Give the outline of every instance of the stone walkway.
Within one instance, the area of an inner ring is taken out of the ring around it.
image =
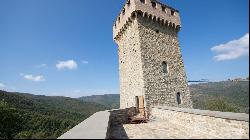
[[[114,127],[113,130],[114,130],[111,134],[111,139],[160,139],[215,139],[219,137],[214,136],[210,136],[206,134],[194,131],[184,127],[176,126],[177,125],[166,121],[162,121],[158,120],[160,121],[153,121],[148,123],[140,124],[126,124],[119,126]]]

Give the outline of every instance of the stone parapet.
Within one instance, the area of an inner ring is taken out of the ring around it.
[[[108,111],[100,111],[102,112],[98,112],[88,118],[81,123],[76,126],[58,138],[59,139],[104,139],[106,138],[108,133],[110,112]]]
[[[113,38],[115,39],[119,38],[128,27],[133,20],[134,20],[137,15],[140,15],[149,20],[151,20],[159,23],[166,27],[176,29],[177,31],[180,29],[181,25],[180,17],[179,15],[179,11],[174,9],[175,8],[170,7],[159,2],[154,0],[127,0],[126,3],[123,8],[116,20],[113,26]]]
[[[206,135],[209,137],[223,138],[223,139],[227,138],[231,139],[235,138],[236,139],[249,139],[249,114],[239,113],[224,112],[212,111],[182,108],[168,107],[156,106],[158,107],[153,107],[151,111],[151,115],[155,118],[159,118],[163,120],[168,121],[175,125],[179,127],[183,127],[187,128],[196,133],[198,133]]]
[[[88,118],[67,132],[58,138],[59,139],[108,139],[110,138],[110,134],[113,126],[120,125],[127,123],[128,117],[128,115],[134,115],[135,113],[135,108],[131,107],[133,108],[121,109],[119,109],[103,111],[98,112]]]

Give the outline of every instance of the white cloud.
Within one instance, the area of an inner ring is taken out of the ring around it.
[[[39,65],[34,66],[37,68],[48,68],[47,64],[41,64]]]
[[[59,61],[57,65],[56,63],[56,67],[58,70],[67,69],[72,70],[76,70],[78,65],[77,64],[74,60],[70,60],[66,61]]]
[[[21,75],[24,79],[36,82],[46,81],[45,80],[44,76],[41,75],[35,76],[28,74],[27,75],[21,74]]]
[[[84,64],[88,64],[89,62],[85,60],[80,61]]]
[[[217,53],[215,57],[214,55],[214,60],[216,61],[231,60],[239,58],[243,56],[249,55],[249,33],[248,33],[242,37],[241,38],[237,40],[233,40],[228,42],[224,44],[218,45],[211,48],[211,52],[212,51],[216,53]]]

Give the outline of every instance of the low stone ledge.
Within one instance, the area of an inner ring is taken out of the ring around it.
[[[151,108],[155,108],[165,110],[169,110],[173,111],[186,113],[200,115],[204,116],[208,116],[218,118],[234,120],[238,121],[242,121],[249,122],[249,114],[241,113],[224,112],[215,111],[205,110],[194,109],[182,108],[173,107],[161,106],[156,106]]]
[[[151,109],[151,114],[153,118],[157,118],[161,121],[168,121],[175,125],[178,129],[180,129],[184,128],[188,130],[196,135],[203,136],[210,138],[212,138],[215,136],[220,139],[249,139],[249,114],[239,113],[223,112],[203,110],[193,109],[182,108],[170,107],[160,106],[156,106]]]
[[[98,112],[88,118],[81,123],[76,126],[58,138],[59,139],[106,139],[109,127],[109,122],[110,112],[108,111],[100,111],[102,112]]]
[[[115,109],[111,110],[103,111],[98,112],[88,118],[81,123],[76,126],[58,138],[59,139],[109,139],[110,137],[111,130],[112,126],[120,125],[126,123],[127,123],[128,117],[128,115],[132,115],[135,114],[135,110],[136,111],[134,107],[130,107],[132,108],[120,109]]]

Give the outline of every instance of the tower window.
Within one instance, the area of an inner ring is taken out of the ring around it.
[[[125,12],[125,7],[122,12],[124,16]]]
[[[166,61],[162,62],[163,73],[166,74],[168,73],[168,66],[166,62],[164,62]]]
[[[127,5],[130,5],[130,0],[127,0]]]
[[[142,4],[143,2],[145,5],[145,0],[140,0]]]
[[[179,106],[181,103],[181,96],[179,91],[177,94],[177,102]]]
[[[155,2],[151,2],[153,8],[156,8],[156,3]]]
[[[171,15],[174,16],[175,12],[174,10],[171,10]]]
[[[166,12],[166,7],[162,6],[162,11],[165,12]]]

